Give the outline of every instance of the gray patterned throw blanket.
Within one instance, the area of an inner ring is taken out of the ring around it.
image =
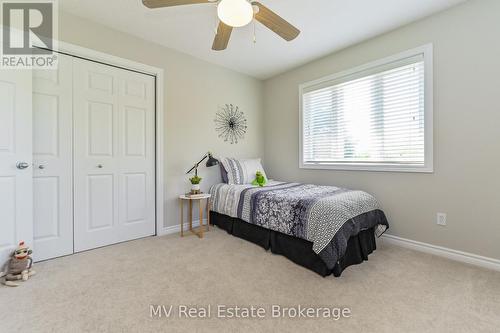
[[[380,206],[376,199],[366,192],[327,186],[270,181],[266,187],[257,187],[250,185],[235,185],[219,184],[212,186],[210,191],[212,195],[211,210],[226,215],[237,218],[253,224],[312,242],[314,252],[320,255],[327,265],[332,268],[343,253],[337,253],[344,250],[349,236],[337,237],[342,246],[331,244],[337,234],[347,222],[363,214],[374,211],[380,211]],[[385,216],[381,219],[377,218],[362,222],[363,226],[354,226],[350,228],[353,232],[376,227],[377,237],[387,230],[388,225]]]

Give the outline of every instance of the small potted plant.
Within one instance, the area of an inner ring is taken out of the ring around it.
[[[200,183],[202,179],[202,178],[196,175],[192,177],[191,176],[190,181],[192,185],[191,190],[191,194],[197,194],[201,193],[200,187]]]

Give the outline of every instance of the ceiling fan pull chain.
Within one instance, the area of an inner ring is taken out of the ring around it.
[[[214,19],[215,17],[214,33],[216,35],[218,34],[219,18],[217,14],[217,11],[215,11],[215,14]],[[215,2],[215,6],[217,9],[217,2]]]
[[[257,41],[256,36],[256,26],[255,15],[254,13],[253,28],[253,42],[255,45]]]

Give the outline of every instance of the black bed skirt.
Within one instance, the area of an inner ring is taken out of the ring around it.
[[[211,224],[215,225],[233,235],[256,244],[262,247],[266,250],[271,250],[272,253],[282,255],[294,262],[319,274],[324,277],[331,275],[338,277],[342,274],[343,270],[352,265],[359,264],[368,259],[368,255],[372,253],[376,248],[375,232],[373,228],[362,231],[357,235],[349,239],[344,257],[339,260],[333,269],[329,269],[319,255],[312,250],[312,242],[301,239],[245,222],[239,219],[231,217],[211,211],[210,214],[210,220]]]

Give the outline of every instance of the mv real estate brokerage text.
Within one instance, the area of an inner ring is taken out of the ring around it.
[[[343,318],[349,318],[352,316],[351,309],[347,307],[314,307],[300,305],[292,306],[273,305],[267,306],[258,306],[254,305],[246,306],[224,305],[213,305],[209,304],[204,306],[194,305],[150,305],[149,310],[149,317],[156,319],[172,319],[176,318],[183,319],[209,319],[213,318],[228,319],[253,319],[276,318],[323,318],[335,320],[339,320]]]

